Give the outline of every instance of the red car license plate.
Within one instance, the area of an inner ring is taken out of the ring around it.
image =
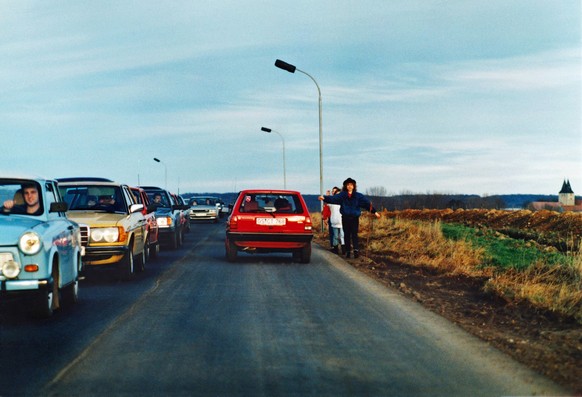
[[[256,223],[257,225],[270,226],[282,226],[286,225],[286,218],[256,218]]]

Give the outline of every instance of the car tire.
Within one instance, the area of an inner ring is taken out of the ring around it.
[[[178,237],[180,233],[178,232],[174,232],[172,235],[170,243],[170,247],[172,250],[176,250],[179,246],[179,242],[178,241],[179,237]]]
[[[119,274],[119,279],[123,281],[129,281],[132,279],[134,272],[134,260],[133,243],[132,243],[129,250],[126,254],[125,258],[121,261],[120,261],[118,270]]]
[[[60,305],[59,287],[58,289],[60,277],[59,279],[58,263],[53,263],[53,269],[52,274],[53,282],[51,290],[46,289],[40,290],[34,301],[34,305],[32,313],[35,318],[48,318],[52,316],[54,312]]]
[[[32,315],[36,318],[48,318],[52,316],[54,312],[53,306],[53,291],[44,290],[39,292],[34,302],[34,306],[32,311]]]
[[[311,248],[311,244],[308,244],[300,250],[299,259],[300,262],[305,264],[310,263],[312,249]]]
[[[146,235],[144,240],[145,244],[144,247],[145,259],[145,263],[149,262],[151,255],[151,247],[149,239],[149,235]]]
[[[135,269],[133,269],[137,272],[144,272],[145,270],[146,256],[146,251],[150,248],[146,248],[146,246],[150,243],[146,243],[141,253],[137,255],[137,259],[135,262]]]
[[[70,307],[75,305],[78,301],[78,291],[79,283],[77,278],[73,283],[64,288],[62,292],[63,303],[68,306]]]
[[[158,257],[160,250],[160,246],[159,242],[156,242],[153,246],[153,248],[150,244],[150,258],[155,259]]]
[[[238,250],[235,244],[229,239],[227,239],[226,242],[225,247],[225,251],[226,257],[229,262],[235,262],[237,259]]]
[[[184,237],[183,232],[184,231],[180,230],[178,231],[177,232],[177,247],[175,248],[179,248],[182,247],[183,243],[183,239]]]

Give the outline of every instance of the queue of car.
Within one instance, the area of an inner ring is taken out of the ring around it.
[[[231,211],[220,199],[210,196],[195,196],[187,199],[156,186],[131,186],[103,178],[76,177],[53,179],[16,175],[0,177],[0,302],[14,298],[26,300],[32,313],[40,317],[48,317],[63,305],[73,304],[77,302],[80,275],[103,269],[115,269],[120,280],[130,281],[136,273],[145,271],[147,261],[158,256],[161,247],[177,250],[183,243],[184,235],[190,230],[191,222],[202,220],[218,221],[222,214],[229,214],[226,224],[225,253],[227,261],[235,261],[240,253],[290,252],[295,261],[309,264],[311,255],[312,223],[306,204],[299,192],[287,190],[244,190],[240,192]]]
[[[0,300],[21,300],[27,303],[31,313],[40,317],[48,317],[63,305],[73,304],[77,302],[80,275],[106,268],[114,268],[121,280],[131,280],[136,273],[144,271],[148,259],[157,257],[161,246],[178,249],[190,224],[186,214],[189,208],[173,194],[164,189],[151,187],[134,187],[104,178],[86,177],[59,178],[54,180],[21,175],[0,176]],[[160,193],[166,202],[154,203],[153,195]]]

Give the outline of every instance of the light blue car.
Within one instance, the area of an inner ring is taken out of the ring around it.
[[[56,181],[39,178],[23,177],[4,177],[0,176],[0,300],[5,301],[14,298],[25,298],[33,314],[39,317],[48,317],[63,304],[67,305],[76,303],[78,299],[79,272],[81,272],[83,248],[81,244],[81,235],[79,225],[66,217],[67,205],[61,198]]]

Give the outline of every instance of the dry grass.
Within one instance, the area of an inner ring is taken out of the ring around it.
[[[510,302],[527,301],[539,308],[552,311],[573,318],[582,324],[582,248],[575,253],[570,265],[558,265],[541,262],[531,263],[523,270],[494,268],[484,266],[486,254],[484,247],[478,247],[465,240],[449,240],[442,234],[440,219],[423,221],[386,217],[376,220],[364,214],[360,219],[360,240],[363,256],[383,256],[390,260],[417,266],[431,267],[447,274],[461,274],[473,277],[488,277],[484,290],[502,297]],[[320,214],[313,214],[314,224],[321,225]],[[315,231],[320,234],[320,230]]]
[[[575,254],[571,265],[550,265],[540,262],[533,264],[523,271],[509,270],[497,274],[486,283],[485,290],[494,293],[510,302],[524,300],[541,309],[548,310],[573,318],[582,324],[582,250]]]

